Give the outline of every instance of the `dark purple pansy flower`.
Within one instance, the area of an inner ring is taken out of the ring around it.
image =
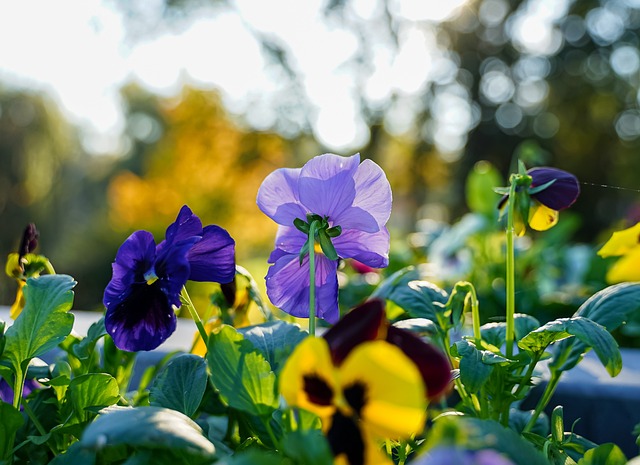
[[[174,308],[180,307],[180,293],[187,280],[227,283],[234,279],[235,271],[235,242],[225,230],[213,225],[203,228],[200,220],[187,206],[183,206],[175,222],[167,228],[165,240],[156,246],[153,236],[148,231],[135,231],[121,246],[112,265],[113,275],[105,290],[103,301],[106,308],[105,327],[119,349],[131,351],[151,350],[156,348],[172,334],[177,326]]]
[[[392,196],[390,186],[382,169],[369,159],[360,163],[359,153],[348,158],[328,153],[314,158],[298,169],[279,168],[266,178],[258,191],[257,204],[262,211],[280,225],[276,239],[276,247],[268,261],[272,264],[266,277],[267,294],[273,304],[289,314],[299,317],[309,317],[309,292],[310,284],[308,255],[299,262],[299,255],[307,240],[308,236],[294,225],[294,220],[305,220],[310,214],[326,219],[330,228],[341,227],[341,234],[331,240],[337,254],[340,258],[352,258],[375,269],[388,266],[389,234],[385,226],[391,213]],[[332,323],[339,319],[338,299],[337,261],[328,259],[323,253],[318,253],[315,261],[316,315]]]
[[[578,179],[572,174],[562,170],[547,167],[531,168],[526,173],[531,179],[531,184],[527,187],[526,193],[533,202],[526,202],[527,208],[523,211],[516,207],[515,211],[516,215],[514,221],[517,235],[523,235],[527,223],[532,229],[543,231],[553,227],[558,221],[558,212],[571,206],[576,200],[580,192]],[[507,206],[508,196],[504,195],[500,202],[499,208],[503,209]],[[524,190],[518,190],[516,196],[524,194]]]

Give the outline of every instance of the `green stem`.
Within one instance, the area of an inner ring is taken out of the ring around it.
[[[309,228],[309,238],[308,242],[309,246],[309,265],[310,269],[309,274],[310,278],[309,299],[309,333],[311,336],[315,336],[315,323],[316,316],[315,293],[315,236],[318,225],[318,221],[313,221]]]
[[[45,260],[45,269],[49,275],[50,274],[54,275],[56,274],[55,270],[53,266],[49,260]]]
[[[192,318],[196,325],[200,335],[206,347],[208,347],[208,336],[205,329],[202,321],[192,302],[188,293],[186,287],[182,287],[181,296],[183,302],[187,308]]]
[[[507,217],[506,244],[506,354],[507,358],[511,358],[513,354],[514,336],[515,294],[515,264],[514,241],[514,222],[516,183],[512,178],[510,188],[508,204]]]
[[[35,414],[31,408],[28,403],[23,404],[24,413],[25,412],[31,420],[41,436],[46,436],[47,432],[46,431]]]
[[[537,405],[532,416],[527,424],[523,430],[523,433],[528,432],[532,429],[536,422],[539,416],[542,412],[549,402],[556,389],[561,377],[562,372],[552,371],[551,377],[546,387],[544,392]]]
[[[514,396],[517,399],[529,385],[529,382],[533,374],[533,372],[542,354],[535,354],[533,358],[528,367],[527,371],[521,379],[518,389],[515,391]]]
[[[26,373],[23,373],[21,368],[16,366],[15,380],[14,391],[13,405],[16,410],[20,410],[21,403],[24,386],[25,381]]]
[[[476,292],[473,285],[469,284],[468,293],[466,299],[470,299],[471,303],[470,302],[472,313],[473,327],[473,331],[476,347],[480,351],[482,347],[482,341],[480,328],[480,324],[479,305]]]

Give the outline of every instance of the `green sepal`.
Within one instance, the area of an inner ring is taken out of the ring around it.
[[[553,441],[557,443],[561,443],[564,438],[563,407],[559,405],[555,407],[552,413],[551,420],[551,432]]]
[[[524,175],[527,173],[527,169],[524,163],[520,160],[518,160],[518,173],[522,175]]]
[[[301,219],[299,218],[295,218],[293,222],[295,227],[300,231],[306,234],[307,236],[309,233],[309,224],[305,222]]]
[[[494,187],[493,190],[495,193],[503,195],[508,195],[510,192],[510,188],[508,187]]]
[[[320,215],[315,214],[311,213],[308,213],[307,216],[307,223],[310,225],[313,221],[317,221],[319,224],[322,223],[323,219]]]
[[[338,256],[330,238],[325,229],[318,230],[318,237],[319,243],[323,252],[325,256],[331,260],[338,260]]]
[[[534,187],[529,187],[527,192],[531,195],[536,194],[546,189],[556,182],[556,179],[553,179],[548,182],[542,185]]]
[[[301,266],[303,262],[305,257],[309,252],[309,241],[307,238],[307,240],[301,249],[299,255],[299,262]]]
[[[338,226],[335,226],[326,230],[327,235],[331,238],[334,238],[340,236],[342,232],[342,230],[341,226],[337,225]]]

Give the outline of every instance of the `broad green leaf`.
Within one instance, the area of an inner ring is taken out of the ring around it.
[[[130,448],[137,451],[164,450],[165,454],[171,453],[176,457],[184,457],[177,463],[209,463],[215,453],[215,449],[212,443],[203,436],[201,428],[187,416],[174,410],[157,407],[142,407],[138,408],[116,407],[111,407],[100,412],[100,416],[86,428],[80,442],[81,446],[87,449],[105,451],[111,448],[117,449],[123,447]]]
[[[252,415],[263,416],[270,415],[278,406],[278,397],[276,391],[276,377],[264,355],[248,340],[231,326],[223,325],[219,331],[210,335],[208,346],[207,360],[209,364],[211,381],[226,404],[235,409],[241,410]]]
[[[506,338],[506,323],[502,322],[496,323],[488,323],[480,327],[483,340],[496,347],[501,347],[504,345]],[[515,340],[518,341],[530,332],[538,328],[540,325],[539,321],[535,318],[526,314],[514,314],[514,332]]]
[[[287,358],[296,345],[304,339],[308,334],[301,330],[299,326],[283,321],[273,321],[257,325],[238,329],[238,332],[242,334],[246,340],[250,341],[256,349],[260,351],[271,367],[272,371],[278,373],[282,364]]]
[[[617,375],[622,367],[621,356],[616,341],[604,327],[586,318],[578,317],[554,320],[533,331],[519,341],[518,346],[523,350],[534,353],[541,353],[552,343],[569,337],[574,336],[587,346],[593,348],[601,362],[612,377]]]
[[[606,288],[595,294],[584,303],[580,307],[574,316],[585,317],[605,327],[609,332],[613,331],[630,318],[632,314],[640,310],[640,283],[620,283]],[[578,340],[565,340],[555,346],[553,361],[549,365],[552,370],[561,371],[566,371],[576,366],[589,349],[588,345]]]
[[[327,440],[320,430],[297,430],[286,434],[282,442],[282,452],[288,457],[294,460],[295,463],[301,465],[333,465],[333,456]]]
[[[86,465],[94,465],[96,462],[96,455],[94,451],[83,447],[80,443],[76,442],[71,445],[64,454],[61,454],[55,457],[48,465],[75,465],[79,464]]]
[[[426,318],[435,322],[438,322],[437,313],[447,301],[448,297],[446,292],[429,282],[420,280],[420,275],[415,267],[407,267],[393,274],[379,285],[372,294],[370,298],[380,298],[393,303],[413,318]],[[388,315],[391,320],[400,315]]]
[[[7,459],[11,456],[14,445],[15,435],[19,428],[23,425],[24,421],[21,413],[10,404],[0,401],[0,460]]]
[[[217,465],[282,465],[283,463],[287,463],[282,456],[268,450],[253,448],[233,455],[233,456],[225,458],[217,463]]]
[[[24,372],[30,360],[47,352],[55,347],[69,335],[73,327],[74,317],[69,313],[73,300],[73,288],[76,283],[69,275],[46,275],[38,278],[29,278],[24,288],[26,306],[14,323],[6,332],[6,344],[3,356],[9,360],[17,372]]]
[[[607,443],[586,451],[583,458],[578,461],[578,465],[623,465],[627,464],[627,458],[617,445],[611,443]]]
[[[503,454],[515,464],[538,465],[550,465],[545,457],[530,443],[519,434],[509,428],[505,428],[496,421],[457,415],[441,416],[434,424],[426,440],[424,451],[443,445],[472,450],[491,448]]]
[[[202,400],[208,382],[206,361],[202,357],[191,354],[183,354],[172,359],[158,374],[150,388],[149,399],[152,406],[166,407],[180,412],[190,417],[194,415]]]
[[[470,393],[477,393],[489,378],[493,370],[493,364],[508,360],[501,357],[495,359],[495,354],[485,351],[481,351],[475,348],[472,344],[465,340],[455,342],[455,351],[460,357],[460,379]]]
[[[67,390],[66,396],[73,410],[73,419],[68,423],[84,422],[93,418],[97,410],[116,404],[120,397],[118,384],[115,378],[108,374],[104,373],[89,373],[78,377],[71,380]]]
[[[98,340],[106,335],[107,333],[104,323],[104,316],[91,325],[88,330],[87,336],[78,343],[72,346],[73,354],[81,360],[85,360],[89,358],[93,352],[96,344]]]

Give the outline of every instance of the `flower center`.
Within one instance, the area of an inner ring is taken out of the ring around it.
[[[147,285],[151,285],[152,284],[159,279],[155,272],[155,271],[152,267],[152,269],[146,272],[143,276],[145,280]]]

